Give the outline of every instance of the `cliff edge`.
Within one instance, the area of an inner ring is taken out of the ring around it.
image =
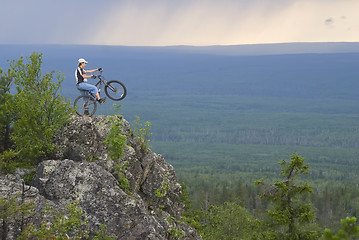
[[[70,204],[76,202],[82,211],[82,217],[87,221],[86,228],[89,233],[89,239],[93,238],[96,232],[101,230],[101,225],[105,225],[107,234],[113,236],[117,239],[202,239],[193,229],[181,221],[185,206],[181,201],[182,187],[177,181],[174,169],[162,156],[153,152],[143,144],[143,140],[134,135],[128,122],[120,116],[108,116],[82,117],[73,116],[70,122],[62,127],[54,137],[54,142],[57,147],[51,160],[43,160],[37,167],[31,185],[25,185],[22,178],[29,170],[19,169],[12,175],[0,175],[0,196],[6,199],[15,196],[19,202],[34,202],[34,213],[19,220],[10,220],[7,224],[8,239],[16,239],[24,225],[29,223],[40,224],[43,218],[46,205],[60,211]],[[121,124],[121,131],[125,138],[126,145],[120,158],[112,159],[104,141],[108,138],[114,119]]]

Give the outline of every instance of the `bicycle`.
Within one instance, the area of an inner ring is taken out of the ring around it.
[[[95,85],[100,93],[103,83],[104,85],[105,93],[111,100],[119,101],[125,98],[127,93],[127,89],[123,83],[117,80],[113,80],[107,81],[102,77],[102,69],[99,75],[94,77],[100,79]],[[88,91],[84,90],[78,88],[83,94],[79,96],[75,99],[74,104],[76,112],[79,116],[87,115],[88,116],[92,116],[96,112],[97,106],[97,102],[96,98],[93,94]]]

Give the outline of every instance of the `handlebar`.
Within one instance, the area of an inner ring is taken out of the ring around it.
[[[99,71],[99,73],[96,77],[96,75],[93,75],[95,80],[96,79],[97,79],[101,77],[103,71],[102,67],[101,70],[97,70]]]

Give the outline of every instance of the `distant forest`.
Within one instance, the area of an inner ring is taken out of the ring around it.
[[[142,120],[151,122],[151,147],[154,152],[164,155],[165,159],[174,166],[179,180],[187,185],[194,208],[203,209],[213,204],[222,204],[227,201],[239,201],[254,213],[262,204],[257,198],[258,190],[252,182],[257,179],[277,180],[278,174],[278,162],[296,153],[305,158],[311,169],[305,178],[313,187],[316,194],[311,200],[318,211],[318,222],[323,226],[339,226],[339,219],[348,216],[357,216],[359,209],[358,203],[359,139],[359,50],[349,51],[351,44],[313,44],[310,51],[301,51],[294,43],[288,51],[288,45],[258,46],[239,51],[237,47],[156,47],[74,46],[0,46],[3,57],[0,62],[0,67],[6,69],[7,60],[38,51],[44,54],[44,71],[52,70],[61,71],[65,76],[61,89],[66,97],[73,99],[79,94],[75,87],[74,73],[79,57],[89,60],[88,69],[102,67],[108,80],[115,79],[122,81],[127,86],[127,97],[120,102],[122,114],[132,125],[137,115]],[[111,100],[98,108],[97,114],[113,114]],[[343,45],[348,46],[341,52]]]
[[[170,47],[136,47],[57,45],[0,45],[2,56],[0,60],[0,66],[4,68],[8,65],[7,60],[17,59],[20,55],[28,55],[35,51],[44,53],[44,71],[52,70],[61,71],[65,76],[63,87],[65,94],[69,97],[73,97],[78,94],[74,86],[74,71],[77,66],[77,59],[81,57],[88,59],[88,68],[104,67],[105,78],[122,80],[129,89],[130,96],[175,95],[186,95],[190,94],[201,95],[229,95],[266,97],[315,98],[322,98],[359,99],[357,92],[359,71],[357,67],[359,63],[359,44],[351,43],[316,44],[298,44],[238,46],[188,47],[184,46]],[[286,54],[280,49],[286,49]],[[349,52],[350,47],[354,52]],[[261,50],[264,55],[259,55]],[[271,56],[267,52],[272,52]]]

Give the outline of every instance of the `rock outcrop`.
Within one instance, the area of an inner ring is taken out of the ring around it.
[[[95,232],[100,230],[100,225],[106,225],[108,235],[116,236],[116,239],[201,239],[194,229],[185,224],[180,220],[185,206],[180,200],[182,193],[181,185],[177,182],[174,168],[160,155],[145,147],[141,139],[133,135],[129,123],[120,116],[115,116],[122,124],[122,132],[126,137],[127,144],[121,158],[111,160],[109,152],[104,142],[108,136],[114,116],[74,117],[53,137],[57,148],[51,160],[42,161],[37,167],[31,186],[24,185],[21,178],[26,172],[19,171],[14,175],[0,176],[0,196],[7,198],[15,196],[23,201],[33,202],[35,207],[35,214],[27,217],[25,221],[40,225],[42,213],[48,204],[55,209],[61,210],[73,202],[77,202],[79,207],[83,212],[83,217],[87,222],[86,228],[90,233],[90,239],[94,236]],[[8,221],[8,239],[15,239],[21,230],[20,221]],[[127,181],[126,189],[120,187],[121,178]],[[174,236],[173,232],[182,233]]]

